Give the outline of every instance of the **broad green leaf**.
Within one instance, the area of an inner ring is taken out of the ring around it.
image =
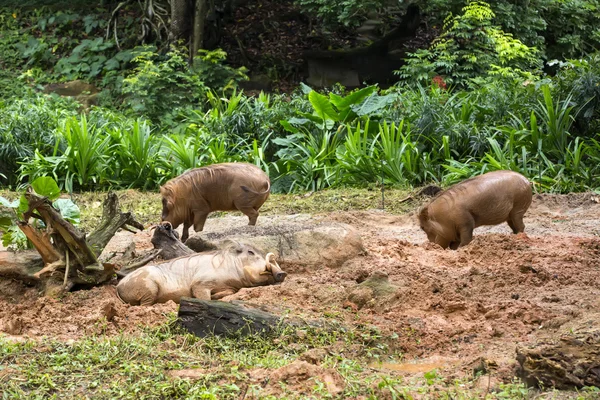
[[[358,105],[351,106],[351,109],[355,112],[360,116],[367,115],[371,115],[382,109],[395,100],[395,95],[389,94],[384,96],[374,95],[367,98],[362,104]]]
[[[18,249],[26,249],[28,246],[28,242],[27,238],[23,232],[15,225],[12,225],[2,236],[2,242],[5,247],[13,246]]]
[[[308,113],[299,112],[298,114],[307,119],[318,124],[323,124],[323,119],[318,116]],[[299,122],[303,119],[293,118],[289,120],[288,121],[288,122],[293,123],[301,123]],[[304,123],[303,121],[302,124]]]
[[[289,122],[285,120],[281,120],[280,122],[286,131],[293,133],[298,133],[298,129],[292,126]]]
[[[80,209],[72,200],[68,199],[58,199],[53,202],[53,206],[58,209],[62,216],[66,220],[74,225],[80,225]]]
[[[23,194],[20,196],[18,210],[20,213],[24,213],[28,211],[29,207],[29,205],[28,201]]]
[[[308,94],[313,91],[313,89],[307,85],[302,82],[300,82],[300,87],[304,94]]]
[[[310,121],[311,121],[311,119],[305,118],[299,118],[293,117],[288,120],[288,121],[290,124],[297,125],[303,125]],[[308,114],[309,116],[313,118],[314,121],[321,123],[322,121],[315,118],[312,114]]]
[[[354,92],[344,97],[342,97],[333,93],[330,93],[330,99],[333,104],[340,110],[351,107],[353,105],[358,105],[365,99],[377,91],[377,86],[370,86]]]
[[[0,216],[0,231],[2,231],[6,232],[9,228],[9,227],[13,225],[13,222],[11,218],[7,216]]]
[[[60,194],[60,190],[56,182],[53,178],[49,177],[39,177],[32,182],[31,185],[37,194],[47,197],[51,200],[55,200]]]
[[[315,91],[311,91],[308,96],[310,102],[314,109],[316,114],[324,120],[328,120],[339,121],[339,117],[338,113],[334,110],[333,106],[328,97],[318,93]]]

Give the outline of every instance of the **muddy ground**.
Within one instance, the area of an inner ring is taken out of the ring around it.
[[[388,340],[390,354],[402,354],[404,361],[419,359],[425,367],[408,367],[401,364],[373,365],[377,369],[395,369],[405,374],[420,373],[435,366],[450,374],[469,374],[483,359],[495,372],[491,383],[510,380],[513,375],[516,345],[567,332],[589,329],[600,325],[600,198],[593,194],[572,194],[568,195],[537,195],[525,218],[526,234],[512,235],[508,225],[478,228],[470,245],[457,251],[444,250],[427,242],[425,234],[417,227],[414,214],[393,215],[380,210],[339,212],[309,216],[313,220],[342,222],[352,225],[361,235],[368,254],[352,259],[336,269],[328,266],[309,270],[287,266],[288,278],[280,285],[243,290],[225,300],[241,300],[265,306],[275,312],[290,310],[292,315],[309,318],[329,318],[351,326],[368,324],[376,326]],[[143,307],[121,305],[115,296],[114,282],[103,287],[70,293],[61,300],[38,298],[35,290],[12,282],[0,284],[0,329],[15,340],[45,336],[60,340],[71,341],[93,333],[117,334],[122,331],[135,333],[144,327],[164,323],[177,306],[172,303]],[[245,216],[229,216],[209,219],[205,229],[226,224],[246,224]],[[388,281],[383,288],[358,286],[375,272],[387,274]],[[134,236],[139,250],[149,246],[151,232],[145,231]],[[121,240],[131,233],[121,232],[115,240]],[[258,221],[274,218],[288,218],[265,215]]]

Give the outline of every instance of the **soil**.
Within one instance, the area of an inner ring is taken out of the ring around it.
[[[292,268],[284,284],[243,290],[223,300],[242,300],[265,307],[274,312],[290,310],[292,315],[316,319],[331,315],[348,326],[373,325],[385,335],[395,337],[388,344],[391,350],[402,352],[405,360],[419,360],[456,373],[488,368],[495,370],[494,380],[509,380],[514,374],[516,346],[573,331],[585,330],[600,325],[600,201],[595,194],[573,194],[569,195],[537,195],[525,218],[526,234],[513,235],[507,225],[477,228],[471,244],[456,251],[446,250],[427,242],[425,234],[417,226],[414,214],[393,215],[379,210],[341,212],[301,217],[316,223],[331,221],[347,223],[355,227],[361,235],[367,254],[350,260],[335,268],[325,265],[319,268]],[[61,300],[39,298],[35,290],[12,281],[0,284],[0,330],[16,338],[45,336],[62,340],[75,340],[91,333],[138,332],[145,327],[164,323],[177,308],[173,302],[145,307],[124,305],[115,297],[114,282],[92,290],[69,293]],[[302,360],[277,372],[293,382],[292,370],[298,370],[297,376],[318,374],[336,390],[340,383],[336,375]],[[243,215],[208,219],[205,230],[225,224],[246,225]],[[384,363],[370,365],[375,369],[386,370],[408,375],[423,372],[419,367],[410,368]],[[147,248],[152,232],[145,231],[134,236],[138,249]],[[113,240],[131,241],[132,235],[122,231]],[[261,216],[259,220],[273,218],[282,220],[282,216]]]

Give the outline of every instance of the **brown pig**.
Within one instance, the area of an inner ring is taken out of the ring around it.
[[[477,227],[485,225],[496,225],[506,221],[515,234],[524,231],[523,218],[532,201],[532,189],[530,181],[521,174],[511,171],[502,170],[490,172],[464,181],[453,186],[437,195],[429,204],[421,209],[418,216],[421,229],[427,234],[428,239],[444,248],[456,249],[471,243],[473,230]]]
[[[117,286],[117,293],[120,299],[126,303],[133,305],[147,305],[166,302],[170,300],[179,303],[181,297],[192,297],[204,300],[219,299],[225,296],[236,293],[241,288],[261,286],[283,281],[287,274],[282,270],[274,259],[274,254],[269,252],[266,256],[252,246],[229,240],[221,249],[177,258],[155,266],[146,266],[132,272],[119,282]]]
[[[258,166],[246,163],[221,163],[190,170],[177,177],[172,179],[159,189],[162,196],[162,220],[170,222],[175,229],[183,222],[183,233],[181,241],[185,242],[189,235],[189,227],[193,225],[195,232],[202,231],[208,214],[213,211],[229,211],[238,210],[248,216],[250,225],[255,225],[259,214],[258,211],[270,195],[270,179]]]

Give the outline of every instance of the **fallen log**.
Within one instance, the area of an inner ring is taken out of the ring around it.
[[[517,360],[519,364],[517,375],[530,386],[548,388],[552,387],[562,390],[578,389],[587,386],[593,386],[600,387],[600,331],[566,336],[554,341],[542,341],[529,347],[521,346],[517,347]]]
[[[208,301],[191,298],[182,298],[180,301],[180,306],[178,314],[178,323],[190,332],[197,336],[202,337],[213,335],[222,336],[245,335],[249,335],[257,333],[269,333],[282,326],[283,323],[282,318],[270,313],[264,311],[217,300]]]

